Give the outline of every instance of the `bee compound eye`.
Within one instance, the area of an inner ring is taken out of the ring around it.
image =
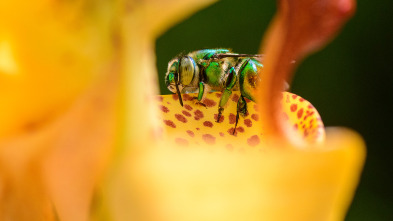
[[[185,85],[189,85],[194,77],[195,68],[195,64],[194,60],[190,57],[188,56],[186,56],[182,58],[180,62],[180,69],[181,79],[180,77],[181,84]]]

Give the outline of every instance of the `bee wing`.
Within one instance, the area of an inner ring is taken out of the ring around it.
[[[220,54],[216,54],[211,57],[214,59],[220,59],[228,57],[234,57],[238,58],[243,57],[251,57],[262,58],[265,56],[262,54],[244,54],[228,53],[222,53]]]

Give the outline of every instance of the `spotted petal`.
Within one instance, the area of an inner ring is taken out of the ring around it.
[[[197,103],[195,99],[196,94],[183,94],[184,107],[181,107],[177,95],[163,95],[157,98],[157,104],[161,112],[160,119],[163,123],[162,136],[169,137],[181,146],[188,146],[191,144],[195,144],[205,148],[217,148],[222,146],[215,146],[216,143],[224,144],[225,148],[229,150],[242,151],[251,149],[260,151],[267,147],[262,145],[265,136],[260,129],[264,126],[259,117],[259,108],[257,104],[247,99],[248,114],[240,117],[235,131],[236,114],[237,102],[239,98],[239,92],[234,92],[228,102],[224,113],[217,123],[218,110],[217,106],[221,97],[221,93],[216,92],[214,93],[209,93],[203,101],[206,107]],[[299,96],[286,92],[282,93],[281,103],[283,107],[282,118],[287,121],[288,125],[291,125],[291,129],[300,134],[307,142],[314,143],[319,143],[324,141],[325,134],[323,123],[316,109],[307,101]]]

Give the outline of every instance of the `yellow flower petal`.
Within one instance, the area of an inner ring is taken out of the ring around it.
[[[122,18],[121,27],[122,56],[121,66],[124,98],[123,96],[123,103],[122,116],[124,116],[122,140],[122,146],[127,148],[140,146],[134,144],[145,140],[149,138],[153,130],[160,124],[155,117],[158,110],[153,102],[149,98],[154,95],[158,94],[158,85],[154,59],[155,53],[154,48],[156,36],[169,26],[200,8],[215,1],[213,0],[194,0],[190,1],[170,0],[166,1],[154,0],[152,1],[130,1],[126,13]],[[144,119],[144,123],[140,124],[140,119]]]
[[[116,29],[116,4],[104,1],[95,4],[85,1],[57,2],[51,1],[29,1],[0,1],[0,120],[1,124],[0,131],[0,220],[55,220],[57,216],[62,220],[86,220],[89,215],[90,203],[95,185],[107,160],[110,150],[115,141],[116,117],[116,103],[119,80],[117,65],[117,52],[113,39]]]
[[[234,130],[236,115],[237,102],[239,98],[239,92],[235,91],[230,98],[219,123],[217,123],[218,104],[222,93],[209,93],[203,101],[206,107],[196,104],[195,100],[196,94],[182,94],[184,107],[180,106],[177,95],[161,95],[157,100],[157,104],[161,112],[160,120],[165,126],[161,128],[163,139],[171,139],[180,146],[188,146],[192,144],[196,144],[206,148],[213,148],[222,147],[213,144],[224,143],[225,148],[232,150],[238,150],[243,151],[248,149],[261,150],[265,148],[262,144],[265,136],[262,132],[263,124],[260,119],[257,104],[248,100],[247,106],[248,110],[248,116],[240,116],[236,130]],[[323,123],[316,109],[307,101],[299,96],[287,92],[283,92],[281,101],[283,110],[282,117],[288,125],[291,130],[298,134],[309,143],[320,143],[324,141],[325,134],[324,130]]]
[[[112,196],[109,201],[113,207],[113,220],[155,220],[164,221],[168,220],[195,221],[199,220],[218,221],[242,220],[246,221],[263,220],[272,220],[276,221],[297,220],[305,221],[324,220],[335,221],[342,220],[352,198],[359,176],[365,155],[363,142],[358,135],[350,131],[339,129],[329,130],[326,143],[307,150],[284,147],[278,150],[276,145],[265,145],[266,151],[236,153],[223,150],[207,151],[198,145],[191,144],[186,148],[167,148],[176,145],[176,141],[162,142],[144,151],[128,155],[112,178],[109,192]]]
[[[34,3],[30,3],[23,1],[14,1],[10,2],[2,1],[0,5],[0,52],[1,56],[0,69],[0,120],[1,124],[0,131],[0,140],[5,137],[28,132],[32,129],[38,128],[55,119],[67,109],[81,92],[93,82],[101,78],[110,67],[113,57],[114,49],[112,39],[113,23],[113,16],[107,16],[114,12],[114,6],[110,4],[104,4],[107,9],[107,14],[100,13],[98,7],[87,10],[85,2],[56,3],[48,1],[38,1]]]

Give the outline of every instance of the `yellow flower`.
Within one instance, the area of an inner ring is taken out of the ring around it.
[[[0,219],[9,220],[160,220],[342,220],[353,195],[365,156],[363,141],[357,134],[346,129],[332,128],[325,130],[318,114],[308,102],[293,94],[285,93],[281,95],[278,87],[292,72],[293,66],[287,66],[293,58],[299,62],[311,49],[316,49],[335,33],[354,8],[351,0],[317,0],[318,4],[309,0],[293,1],[279,0],[279,10],[263,46],[266,62],[257,110],[250,102],[250,116],[242,118],[235,137],[228,132],[231,126],[229,114],[235,111],[233,103],[226,110],[226,121],[214,123],[214,107],[202,111],[206,120],[195,120],[196,115],[185,116],[178,104],[169,100],[172,96],[163,97],[162,101],[155,98],[157,87],[154,66],[154,39],[172,24],[212,1],[208,0],[96,1],[36,1],[31,3],[17,0],[0,2],[0,179]],[[161,109],[165,102],[168,109],[189,118],[186,127],[201,129],[197,131],[176,125],[176,129],[163,122],[170,119],[180,125],[184,119],[171,115],[169,119]],[[315,13],[316,18],[310,17],[310,5],[317,5],[322,12]],[[212,93],[207,99],[217,100],[216,94]],[[283,106],[276,104],[281,96]],[[301,108],[305,111],[298,117]]]
[[[235,113],[235,106],[230,103],[223,123],[214,123],[215,108],[204,108],[189,104],[182,109],[176,100],[176,95],[162,96],[159,101],[152,99],[146,101],[153,109],[155,101],[161,109],[161,117],[146,113],[147,107],[137,102],[132,108],[141,110],[133,116],[148,120],[141,125],[136,120],[130,121],[130,131],[145,127],[144,132],[135,136],[128,134],[130,148],[122,153],[121,161],[113,171],[104,198],[108,204],[108,213],[110,218],[116,220],[291,220],[343,220],[353,195],[365,157],[364,143],[356,133],[342,128],[328,128],[325,140],[323,125],[316,111],[309,111],[316,124],[297,117],[297,110],[291,111],[292,104],[300,105],[300,100],[285,102],[286,97],[292,98],[292,94],[279,94],[282,83],[293,71],[292,60],[301,61],[310,51],[318,49],[332,37],[354,10],[354,1],[291,1],[281,0],[279,4],[279,10],[271,26],[263,47],[266,58],[257,110],[251,108],[250,114],[259,114],[259,122],[252,121],[252,128],[246,129],[248,123],[242,122],[237,134],[231,136],[230,113]],[[314,129],[312,134],[294,129],[294,124],[310,126]],[[217,103],[217,96],[213,93],[207,96],[211,104]],[[281,95],[284,104],[283,108],[276,103]],[[157,136],[156,140],[148,139],[153,135]],[[289,120],[283,117],[283,113],[288,115]]]

